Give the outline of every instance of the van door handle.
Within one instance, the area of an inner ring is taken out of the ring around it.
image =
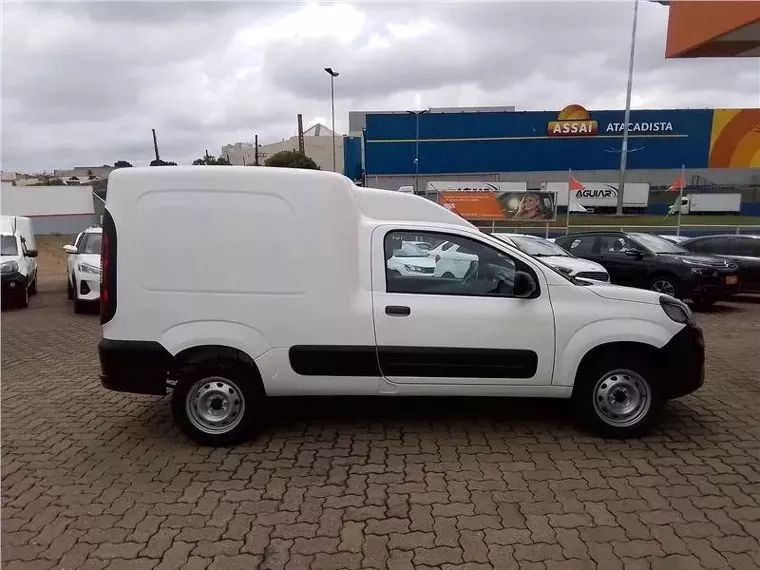
[[[411,312],[410,307],[406,306],[386,306],[385,311],[387,315],[396,316],[409,316]]]

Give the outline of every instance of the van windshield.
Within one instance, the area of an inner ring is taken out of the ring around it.
[[[0,254],[5,256],[6,255],[13,256],[18,255],[18,250],[16,236],[4,235],[0,237]]]

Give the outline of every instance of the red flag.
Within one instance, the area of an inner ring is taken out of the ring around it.
[[[583,190],[584,188],[583,184],[576,179],[576,178],[571,175],[569,177],[569,190],[572,191],[576,191]]]
[[[679,174],[675,181],[670,185],[668,191],[674,191],[678,192],[684,189],[686,185],[685,180],[683,174]]]

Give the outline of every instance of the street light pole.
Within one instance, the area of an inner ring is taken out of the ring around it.
[[[415,179],[414,190],[415,194],[419,194],[419,119],[420,115],[429,111],[429,110],[409,111],[407,112],[416,116],[416,121],[415,149],[414,166],[415,164]]]
[[[625,109],[624,118],[624,125],[621,149],[621,156],[616,213],[618,215],[622,215],[623,211],[625,178],[627,162],[629,125],[634,62],[636,34],[638,13],[638,0],[634,0],[634,12],[631,38],[629,62]]]
[[[331,68],[323,68],[330,75],[331,97],[332,144],[332,150],[333,172],[337,172],[336,153],[336,144],[335,121],[335,108],[334,85],[334,79],[340,74]]]

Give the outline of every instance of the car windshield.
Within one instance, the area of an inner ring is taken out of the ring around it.
[[[652,234],[640,233],[633,233],[629,235],[655,254],[681,254],[688,253],[688,251],[681,247],[663,238]]]
[[[16,236],[4,235],[0,237],[1,245],[0,243],[1,255],[9,255],[13,256],[18,255],[17,241],[15,237]]]
[[[429,255],[418,247],[410,243],[404,243],[400,249],[396,249],[393,253],[394,257],[402,258],[419,257],[426,257]]]
[[[568,252],[559,246],[546,240],[535,238],[516,236],[510,236],[510,238],[517,248],[529,255],[536,257],[559,256],[569,256]]]

